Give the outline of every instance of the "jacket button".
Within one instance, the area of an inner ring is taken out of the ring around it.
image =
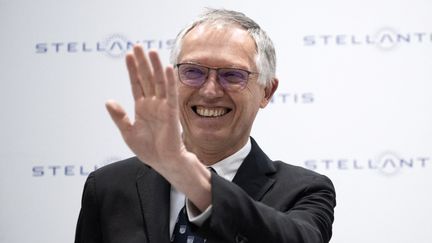
[[[247,243],[248,241],[248,239],[242,235],[238,234],[237,234],[235,239],[236,241],[236,243]]]

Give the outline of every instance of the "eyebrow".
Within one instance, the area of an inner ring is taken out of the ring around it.
[[[247,67],[242,65],[237,64],[233,64],[225,66],[212,66],[205,64],[202,63],[198,61],[192,60],[189,61],[185,60],[186,61],[178,62],[179,63],[183,63],[194,64],[203,66],[216,69],[225,68],[240,69],[251,72],[254,72],[249,70],[251,69]]]

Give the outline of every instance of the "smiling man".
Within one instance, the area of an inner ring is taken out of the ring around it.
[[[107,101],[107,108],[127,144],[136,156],[104,167],[90,174],[85,185],[75,242],[152,242],[156,243],[171,242],[329,242],[332,233],[333,211],[336,203],[333,185],[327,177],[305,169],[269,159],[250,136],[251,129],[258,110],[268,104],[278,85],[275,75],[275,56],[273,44],[264,31],[252,20],[241,13],[227,10],[209,10],[179,33],[171,57],[173,66],[163,67],[156,52],[150,51],[147,55],[139,45],[126,58],[135,105],[135,120],[131,121],[121,106],[113,101]]]

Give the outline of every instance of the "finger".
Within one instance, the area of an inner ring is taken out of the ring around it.
[[[146,97],[153,96],[154,94],[153,76],[153,72],[146,56],[142,47],[137,45],[138,46],[134,46],[133,50],[134,54],[137,64],[137,68],[140,79],[141,88],[142,88],[144,96]]]
[[[166,82],[164,70],[158,54],[156,51],[151,51],[149,52],[149,56],[153,69],[154,84],[155,90],[155,95],[160,98],[165,98],[166,96]]]
[[[122,135],[123,136],[128,135],[127,134],[129,130],[132,125],[126,113],[122,107],[116,102],[112,100],[108,100],[105,105],[112,119],[120,131]]]
[[[128,54],[126,57],[126,63],[129,75],[129,77],[131,84],[132,93],[135,101],[142,97],[143,97],[143,92],[142,88],[140,84],[139,77],[137,72],[137,68],[134,56],[132,55],[134,54]]]
[[[172,66],[168,66],[165,71],[166,75],[167,85],[166,93],[168,104],[173,107],[177,107],[178,105],[178,93],[175,76],[174,75],[174,71]]]

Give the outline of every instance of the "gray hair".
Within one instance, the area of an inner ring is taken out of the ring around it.
[[[262,30],[258,24],[243,13],[224,9],[207,9],[202,15],[179,32],[175,40],[175,43],[172,49],[170,60],[173,65],[177,64],[178,59],[181,52],[183,37],[191,30],[200,24],[207,23],[211,24],[218,23],[238,25],[243,28],[248,32],[255,42],[256,46],[255,64],[256,64],[259,74],[257,82],[263,86],[267,86],[271,84],[275,78],[276,62],[276,56],[273,43],[264,30]]]

